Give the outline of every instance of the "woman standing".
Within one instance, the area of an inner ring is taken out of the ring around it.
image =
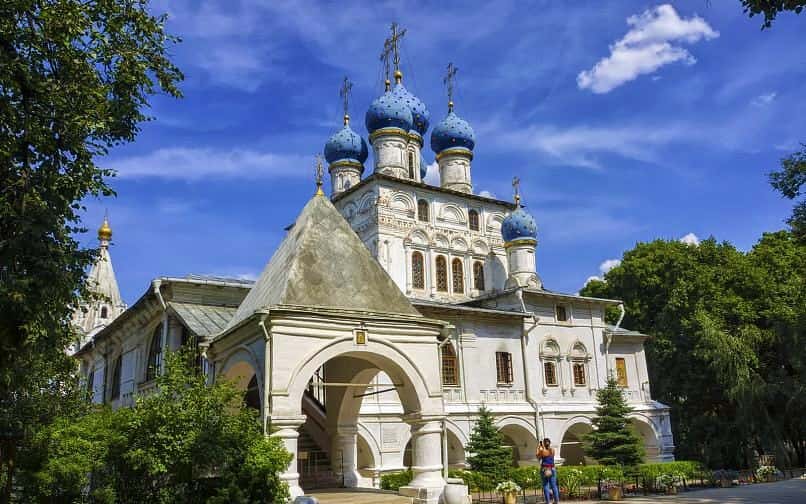
[[[537,455],[541,460],[541,473],[544,496],[546,504],[550,504],[550,496],[553,492],[553,500],[555,504],[559,503],[559,490],[557,480],[557,472],[554,461],[555,451],[550,445],[550,440],[546,438],[538,445]]]

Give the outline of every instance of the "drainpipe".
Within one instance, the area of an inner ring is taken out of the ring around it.
[[[166,353],[168,342],[167,340],[168,336],[167,305],[160,291],[161,283],[161,279],[154,279],[152,282],[152,289],[158,300],[163,310],[162,319],[162,325],[161,344],[163,355]],[[164,356],[160,363],[160,373],[164,371],[165,361]]]
[[[524,380],[526,393],[525,395],[527,402],[534,408],[534,417],[535,431],[537,439],[541,439],[541,434],[542,430],[540,424],[541,412],[541,408],[538,402],[532,397],[531,392],[530,376],[528,364],[528,360],[526,356],[527,351],[526,342],[527,336],[530,330],[535,328],[539,322],[539,318],[532,311],[527,311],[523,297],[523,288],[516,290],[516,296],[520,302],[523,312],[529,315],[533,321],[532,325],[529,329],[522,327],[521,344],[521,350],[524,373]]]
[[[608,359],[610,343],[612,343],[612,339],[613,335],[608,336],[606,331],[605,334],[605,362],[607,375],[608,379],[610,375],[609,358]],[[623,303],[619,303],[618,307],[620,311],[620,314],[614,329],[614,332],[619,329],[625,315],[625,309]]]
[[[271,400],[271,392],[273,384],[272,376],[273,360],[273,352],[272,337],[266,327],[265,323],[268,313],[264,313],[261,317],[258,324],[264,335],[266,346],[264,358],[264,409],[264,416],[263,423],[265,435],[268,430],[268,421],[270,418],[272,409]]]

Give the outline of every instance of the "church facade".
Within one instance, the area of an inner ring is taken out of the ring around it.
[[[555,292],[545,288],[536,270],[537,225],[516,193],[513,203],[474,194],[471,175],[475,137],[472,127],[456,113],[449,98],[448,114],[431,128],[428,108],[406,89],[396,60],[394,79],[368,109],[365,119],[369,143],[351,127],[345,108],[344,124],[326,143],[324,153],[331,184],[330,198],[320,189],[305,205],[256,282],[197,276],[156,278],[129,309],[122,304],[108,253],[111,231],[107,221],[99,232],[102,252],[90,278],[102,298],[83,307],[75,322],[88,335],[75,353],[95,401],[125,407],[152,388],[166,352],[187,344],[198,350],[202,370],[211,380],[229,379],[243,390],[246,404],[259,410],[268,435],[281,437],[295,458],[283,476],[295,496],[319,486],[378,486],[380,474],[412,467],[415,479],[400,491],[423,503],[437,503],[444,487],[447,467],[464,467],[468,440],[480,406],[490,409],[513,452],[513,465],[534,465],[537,440],[547,436],[558,449],[558,460],[567,465],[590,463],[581,442],[595,414],[596,392],[611,374],[616,377],[633,409],[630,420],[643,438],[648,461],[672,461],[674,448],[668,408],[652,399],[643,344],[648,336],[605,322],[606,308],[623,308],[620,302]],[[439,186],[427,184],[423,149],[430,129],[430,145],[439,167]],[[372,149],[372,173],[363,173]]]

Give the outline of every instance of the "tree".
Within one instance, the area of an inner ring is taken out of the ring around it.
[[[764,21],[762,27],[767,28],[771,27],[772,23],[778,14],[785,11],[791,11],[799,15],[806,5],[806,0],[742,0],[742,4],[744,8],[745,13],[748,13],[750,17],[760,14],[764,14]]]
[[[81,248],[74,235],[83,231],[79,215],[84,199],[113,194],[105,179],[113,173],[95,164],[113,146],[134,140],[151,96],[160,91],[179,97],[177,85],[183,74],[168,60],[166,51],[177,39],[164,32],[164,18],[150,15],[146,0],[103,1],[99,0],[7,0],[0,3],[0,233],[0,464],[7,474],[5,491],[0,492],[0,501],[9,499],[15,455],[31,437],[37,425],[50,419],[63,401],[63,391],[70,386],[73,362],[64,352],[65,347],[75,339],[70,322],[71,311],[86,292],[82,287],[86,269],[95,253]]]
[[[653,397],[670,406],[677,458],[700,460],[712,467],[752,467],[755,454],[776,453],[781,464],[803,464],[803,427],[798,422],[806,406],[803,332],[806,322],[806,247],[786,231],[765,234],[749,253],[739,251],[729,243],[718,243],[711,237],[697,246],[662,240],[639,244],[624,254],[621,264],[608,272],[602,282],[590,282],[580,293],[624,300],[625,311],[623,326],[651,335],[645,346]]]
[[[49,426],[37,432],[33,442],[39,447],[30,458],[22,460],[19,479],[26,502],[182,503],[187,502],[229,503],[284,502],[288,497],[288,486],[278,477],[292,459],[278,438],[265,438],[258,416],[243,404],[243,395],[226,381],[207,386],[204,375],[196,373],[185,355],[174,353],[167,356],[165,373],[157,377],[157,392],[138,398],[134,407],[115,410],[102,406],[80,417],[60,417]]]
[[[630,426],[627,416],[633,410],[627,403],[622,390],[618,385],[614,377],[610,376],[605,387],[597,391],[597,416],[591,421],[596,429],[585,436],[586,449],[600,464],[607,465],[634,466],[642,462],[644,454],[642,443],[640,438]]]
[[[493,416],[487,408],[483,406],[479,409],[477,420],[470,435],[470,439],[466,448],[470,455],[467,460],[472,470],[488,476],[495,482],[503,481],[509,474],[512,462],[512,452],[510,447],[505,446],[503,435],[495,428]]]
[[[770,172],[769,177],[771,185],[786,198],[793,200],[803,195],[803,187],[806,182],[806,144],[802,144],[802,150],[791,155],[781,160],[781,170]],[[787,221],[793,232],[799,239],[806,240],[806,200],[800,200],[794,208],[792,216]]]

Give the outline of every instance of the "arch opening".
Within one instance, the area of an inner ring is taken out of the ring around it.
[[[572,425],[564,433],[560,445],[559,456],[563,458],[563,465],[589,465],[596,462],[590,457],[588,457],[585,451],[584,436],[593,430],[589,424],[580,422]]]

